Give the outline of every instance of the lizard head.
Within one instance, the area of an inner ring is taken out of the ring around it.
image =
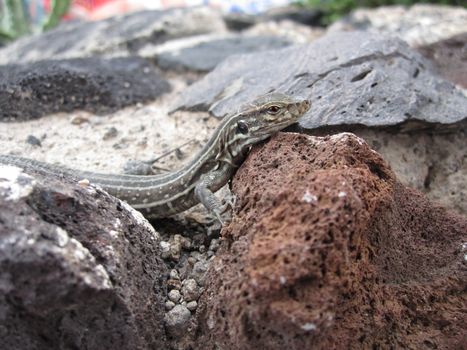
[[[310,108],[309,100],[292,97],[281,93],[270,93],[259,98],[243,108],[236,118],[236,127],[235,131],[239,136],[243,135],[251,141],[250,144],[261,141],[292,124],[296,123],[300,117],[304,115]]]

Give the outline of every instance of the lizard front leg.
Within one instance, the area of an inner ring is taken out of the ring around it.
[[[195,196],[208,210],[214,214],[221,224],[224,223],[221,216],[231,205],[229,202],[223,203],[218,199],[210,189],[215,183],[219,181],[219,177],[224,175],[222,171],[212,171],[202,177],[196,186],[194,190]]]

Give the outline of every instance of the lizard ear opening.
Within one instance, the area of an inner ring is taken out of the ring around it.
[[[237,133],[246,134],[248,134],[249,130],[248,126],[246,122],[242,120],[241,120],[237,122],[237,130],[236,128]]]

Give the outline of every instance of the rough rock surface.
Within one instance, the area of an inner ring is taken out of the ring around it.
[[[465,33],[428,45],[416,48],[418,51],[427,58],[433,61],[437,70],[444,78],[453,82],[466,89],[467,89],[467,28]]]
[[[398,179],[404,185],[422,191],[432,200],[439,202],[444,206],[467,216],[467,128],[448,133],[428,132],[421,130],[396,133],[392,130],[380,130],[359,128],[353,132],[361,137],[388,162]]]
[[[173,109],[196,110],[209,110],[216,116],[222,116],[236,110],[253,97],[275,90],[309,98],[313,106],[300,122],[301,126],[311,129],[330,125],[359,124],[370,126],[381,126],[394,125],[409,121],[422,121],[432,123],[449,124],[464,120],[467,116],[467,97],[452,84],[435,75],[427,68],[431,63],[402,41],[364,32],[337,33],[327,35],[307,45],[293,46],[279,50],[233,56],[227,59],[201,80],[187,88]]]
[[[354,11],[349,15],[334,23],[328,31],[355,30],[363,30],[383,34],[397,36],[408,43],[412,46],[427,45],[462,33],[467,32],[467,8],[425,4],[418,4],[408,8],[403,6],[384,6],[373,9],[358,9]]]
[[[66,23],[45,33],[20,39],[0,50],[0,64],[15,63],[23,63],[47,59],[57,59],[86,57],[100,55],[120,56],[125,55],[134,55],[147,44],[159,44],[169,40],[186,36],[226,31],[220,12],[208,7],[198,7],[189,9],[175,9],[163,11],[144,11],[93,22],[74,22]]]
[[[232,186],[238,198],[234,220],[223,232],[224,240],[207,278],[207,290],[201,298],[198,308],[199,326],[197,344],[199,349],[314,349],[411,348],[461,349],[465,337],[466,317],[462,310],[467,300],[465,292],[465,262],[467,231],[467,219],[429,202],[421,193],[401,186],[382,158],[361,139],[351,134],[338,134],[331,137],[321,138],[295,134],[279,134],[263,147],[255,148],[237,174]]]
[[[119,58],[107,59],[95,57],[78,59],[41,61],[30,64],[20,65],[11,64],[0,67],[0,119],[9,121],[33,119],[51,113],[62,111],[68,112],[78,109],[99,113],[107,113],[128,105],[155,99],[170,90],[170,84],[160,76],[148,62],[140,58]]]
[[[157,60],[158,66],[164,69],[179,70],[177,71],[190,70],[204,72],[212,70],[218,64],[228,57],[235,54],[248,53],[282,48],[291,44],[288,40],[273,36],[246,36],[239,35],[203,42],[192,46],[165,52],[158,55]]]
[[[0,170],[0,349],[166,349],[163,321],[165,292],[162,281],[168,273],[159,256],[159,236],[140,214],[102,191],[90,186],[80,185],[75,182],[51,177],[45,179],[38,175],[29,176],[21,172],[19,168],[2,166]]]

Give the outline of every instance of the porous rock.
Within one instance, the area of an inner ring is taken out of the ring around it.
[[[162,282],[168,271],[159,257],[158,235],[140,214],[97,188],[72,180],[49,176],[45,178],[37,174],[26,175],[18,167],[0,166],[0,349],[145,349],[166,348],[163,324],[165,291]]]
[[[143,59],[134,57],[130,58],[119,58],[107,59],[95,57],[78,59],[41,61],[30,64],[21,65],[13,64],[0,66],[0,120],[15,121],[37,118],[44,115],[61,111],[66,112],[78,109],[85,110],[96,113],[108,113],[128,105],[153,100],[170,90],[170,84],[147,62]]]
[[[95,56],[99,55],[118,56],[137,55],[139,51],[147,45],[161,44],[169,40],[187,36],[226,31],[220,12],[208,7],[197,7],[195,8],[181,8],[162,11],[143,11],[115,17],[99,21],[77,21],[65,23],[56,28],[41,34],[20,39],[0,50],[0,64],[16,64],[48,59],[63,59]]]
[[[290,41],[276,36],[249,36],[237,35],[235,36],[229,36],[206,41],[189,46],[164,52],[157,55],[157,63],[160,68],[180,71],[189,70],[202,72],[206,72],[211,70],[226,58],[235,54],[256,52],[282,48],[290,45]]]
[[[422,194],[401,185],[383,159],[362,140],[352,134],[345,133],[323,138],[294,134],[279,134],[263,147],[256,147],[238,172],[232,185],[238,199],[233,222],[222,231],[223,241],[207,277],[206,289],[198,302],[198,349],[298,349],[427,348],[448,349],[461,348],[465,337],[465,290],[466,272],[463,268],[467,235],[467,219],[428,201]]]
[[[455,123],[467,118],[467,97],[451,83],[444,80],[429,70],[431,63],[401,40],[364,32],[335,32],[327,35],[307,45],[296,45],[282,49],[252,54],[230,56],[201,80],[187,88],[175,104],[174,110],[207,110],[220,117],[237,110],[253,98],[271,91],[279,91],[309,99],[313,107],[299,120],[302,127],[312,129],[326,126],[343,125],[388,126],[410,121],[445,124]]]
[[[433,62],[438,73],[448,80],[466,89],[467,89],[467,28],[465,33],[454,36],[450,38],[433,43],[429,45],[422,46],[417,48],[420,53]]]
[[[428,45],[438,41],[447,39],[451,37],[462,33],[467,32],[467,9],[460,7],[429,4],[417,4],[410,7],[400,6],[383,6],[371,9],[365,8],[357,9],[353,11],[347,16],[335,22],[328,30],[330,31],[353,30],[362,30],[387,35],[396,36],[407,42],[412,46]]]

